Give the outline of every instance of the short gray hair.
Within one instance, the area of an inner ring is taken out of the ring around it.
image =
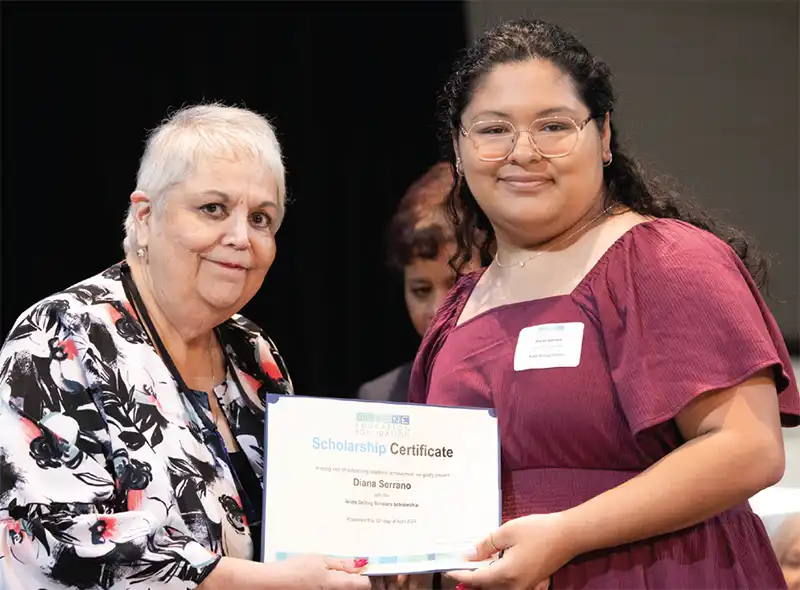
[[[278,202],[285,205],[285,169],[280,145],[273,127],[265,117],[248,109],[213,103],[184,107],[171,115],[149,134],[137,175],[136,191],[141,191],[149,196],[155,209],[163,205],[163,198],[168,190],[183,181],[196,167],[199,160],[205,157],[246,156],[259,160],[271,172],[277,182]],[[127,254],[134,246],[134,211],[131,203],[124,224],[125,239],[122,246]]]

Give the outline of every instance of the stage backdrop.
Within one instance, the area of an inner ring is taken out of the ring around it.
[[[248,106],[272,117],[285,150],[291,206],[277,238],[278,256],[262,290],[244,311],[273,337],[289,365],[298,394],[350,395],[361,382],[412,358],[419,343],[403,308],[401,285],[384,268],[383,239],[385,225],[405,188],[437,159],[439,153],[434,134],[435,96],[456,53],[465,43],[465,24],[461,2],[399,4],[370,2],[122,3],[3,3],[2,34],[2,307],[0,334],[4,337],[16,317],[38,299],[100,271],[121,259],[121,226],[146,133],[171,109],[204,99]]]

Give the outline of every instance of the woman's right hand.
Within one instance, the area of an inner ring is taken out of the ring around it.
[[[198,590],[278,590],[370,590],[371,583],[369,578],[360,574],[366,566],[366,560],[342,560],[310,555],[291,558],[278,562],[263,563],[232,558],[223,557]]]
[[[370,590],[371,586],[370,578],[360,574],[367,566],[367,561],[362,559],[350,560],[335,559],[312,555],[292,558],[275,564],[276,568],[281,566],[287,569],[284,575],[288,577],[288,582],[295,582],[290,585],[280,585],[281,588],[290,588],[300,590]]]

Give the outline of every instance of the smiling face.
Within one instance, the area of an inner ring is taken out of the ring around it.
[[[542,157],[533,146],[531,133],[541,126],[530,127],[535,121],[544,117],[568,117],[580,126],[590,115],[589,109],[581,101],[570,78],[549,61],[538,59],[497,65],[479,84],[461,118],[464,130],[480,131],[482,123],[489,121],[504,121],[523,131],[509,156],[500,161],[482,161],[478,156],[474,138],[459,134],[455,149],[461,158],[466,182],[479,205],[491,222],[500,242],[530,243],[548,240],[567,230],[599,205],[603,192],[603,162],[608,159],[610,136],[608,120],[599,126],[592,120],[579,129],[573,150],[564,157]],[[487,133],[498,132],[488,128]]]
[[[137,243],[147,249],[147,271],[151,288],[162,308],[179,306],[224,319],[239,311],[259,290],[276,254],[275,233],[282,217],[283,203],[278,202],[277,184],[273,176],[266,168],[250,159],[219,159],[200,162],[194,172],[165,196],[163,210],[154,212],[148,196],[135,192],[130,199],[137,205]]]

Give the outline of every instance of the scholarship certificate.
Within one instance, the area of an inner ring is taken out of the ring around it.
[[[481,564],[464,561],[463,554],[500,525],[501,510],[498,425],[494,410],[290,396],[267,396],[262,560],[274,561],[300,554],[319,554],[333,557],[369,559],[366,574],[373,575],[473,569]]]

